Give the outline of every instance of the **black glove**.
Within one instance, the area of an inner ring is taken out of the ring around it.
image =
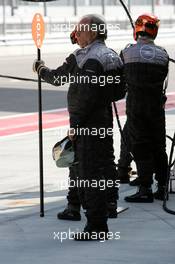
[[[35,60],[33,63],[33,70],[36,74],[36,71],[38,73],[40,69],[40,68],[44,66],[45,62],[41,60]]]

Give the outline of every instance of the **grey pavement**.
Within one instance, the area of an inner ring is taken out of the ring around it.
[[[0,180],[0,262],[4,264],[22,264],[35,263],[40,264],[55,263],[96,263],[105,264],[109,263],[152,264],[174,264],[175,258],[175,216],[168,214],[162,210],[162,201],[156,201],[151,204],[127,204],[123,198],[127,195],[135,192],[135,187],[130,187],[124,184],[120,188],[120,195],[119,206],[124,208],[129,206],[129,209],[119,215],[118,219],[111,219],[108,221],[110,230],[113,234],[114,238],[104,242],[75,242],[69,238],[69,232],[75,232],[82,229],[85,224],[85,217],[82,211],[82,222],[76,222],[57,220],[56,216],[57,212],[63,209],[66,203],[66,184],[68,177],[68,169],[57,169],[51,157],[51,150],[53,145],[58,139],[58,128],[44,131],[44,172],[45,194],[45,217],[41,218],[39,214],[39,179],[38,156],[38,132],[0,138],[0,165],[1,169]],[[167,134],[173,135],[175,120],[175,110],[167,111]],[[118,158],[119,152],[120,139],[117,127],[115,127],[115,149],[116,159]],[[170,195],[169,207],[175,210],[175,195]],[[170,144],[168,141],[167,148],[169,153]],[[123,116],[121,119],[123,125],[125,119]]]

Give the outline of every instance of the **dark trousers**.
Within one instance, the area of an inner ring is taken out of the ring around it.
[[[141,181],[141,185],[146,187],[150,187],[152,183],[152,178],[154,171],[156,174],[156,179],[158,180],[158,184],[162,186],[165,185],[167,174],[167,164],[166,143],[165,120],[165,115],[164,111],[158,116],[153,116],[149,118],[143,115],[141,116],[128,116],[128,131],[130,136],[131,142],[131,149],[134,156],[137,168],[138,175]]]
[[[113,145],[113,140],[111,136],[108,136],[104,138],[100,138],[99,136],[78,136],[75,145],[76,161],[78,164],[73,167],[70,171],[70,175],[74,177],[79,179],[79,184],[78,188],[69,188],[68,198],[68,202],[77,205],[79,201],[82,205],[85,210],[86,208],[87,217],[92,218],[106,218],[107,214],[107,207],[108,203],[115,203],[118,198],[118,188],[116,180],[117,179],[116,166],[114,162]],[[80,186],[80,180],[86,185],[84,187]],[[109,188],[108,188],[107,184],[108,179],[110,181]]]
[[[76,168],[77,167],[73,166],[69,168],[69,175],[70,183],[67,197],[68,203],[68,205],[71,205],[78,210],[80,210],[80,206],[81,206],[78,192],[78,188],[77,184],[78,180],[78,176],[76,170]]]

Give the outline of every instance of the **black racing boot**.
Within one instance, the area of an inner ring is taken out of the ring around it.
[[[158,185],[158,187],[157,191],[153,194],[155,199],[163,201],[165,196],[165,189],[166,191],[165,186],[162,186]]]
[[[145,186],[140,186],[139,191],[136,193],[130,196],[125,197],[125,201],[129,202],[138,203],[152,203],[154,200],[153,194],[151,188],[143,187]]]
[[[83,231],[82,232],[78,232],[74,234],[73,238],[77,241],[103,241],[108,240],[108,232],[109,232],[107,224],[107,220],[105,219],[99,219],[99,221],[92,219],[93,220],[88,220],[86,225]]]
[[[140,178],[138,177],[132,181],[130,181],[129,185],[132,186],[140,186],[141,182],[140,183]]]
[[[117,211],[117,202],[109,202],[107,206],[108,216],[108,218],[117,218],[117,214],[118,216]]]
[[[120,180],[120,184],[126,184],[130,182],[130,176],[132,169],[131,167],[121,167],[119,166],[117,171],[118,177],[117,175],[117,180]]]
[[[63,211],[58,213],[57,216],[58,219],[63,220],[79,221],[81,220],[80,209],[80,207],[78,206],[71,205],[69,204]]]

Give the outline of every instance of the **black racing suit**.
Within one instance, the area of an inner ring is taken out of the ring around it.
[[[76,161],[78,165],[77,173],[79,180],[88,181],[89,186],[86,185],[85,188],[78,188],[81,202],[83,206],[87,211],[87,218],[101,219],[106,217],[107,213],[106,209],[107,195],[107,189],[100,186],[100,182],[110,178],[115,180],[116,176],[113,154],[113,137],[107,133],[107,129],[112,128],[113,124],[111,101],[123,98],[125,94],[122,78],[123,63],[118,55],[112,50],[106,47],[105,43],[99,40],[96,40],[85,48],[77,50],[67,58],[65,63],[60,67],[55,70],[51,70],[44,66],[40,71],[40,76],[47,82],[56,85],[60,85],[69,81],[68,77],[72,76],[71,83],[68,92],[68,108],[70,119],[70,127],[76,129],[75,151]],[[88,132],[80,133],[80,129],[88,130]],[[101,129],[105,132],[105,137],[102,136]],[[107,77],[110,77],[107,82]],[[120,78],[120,83],[117,82]]]
[[[121,56],[124,63],[124,72],[127,85],[127,90],[128,94],[126,104],[127,123],[129,136],[131,143],[131,150],[134,156],[137,168],[138,175],[141,180],[141,185],[149,188],[152,183],[152,177],[154,170],[154,166],[156,169],[156,177],[159,181],[159,185],[164,186],[166,181],[167,169],[166,139],[165,124],[165,114],[164,105],[165,101],[164,88],[164,81],[167,75],[168,71],[169,58],[167,53],[163,48],[156,46],[152,40],[144,37],[138,39],[137,43],[129,46],[122,51]]]

